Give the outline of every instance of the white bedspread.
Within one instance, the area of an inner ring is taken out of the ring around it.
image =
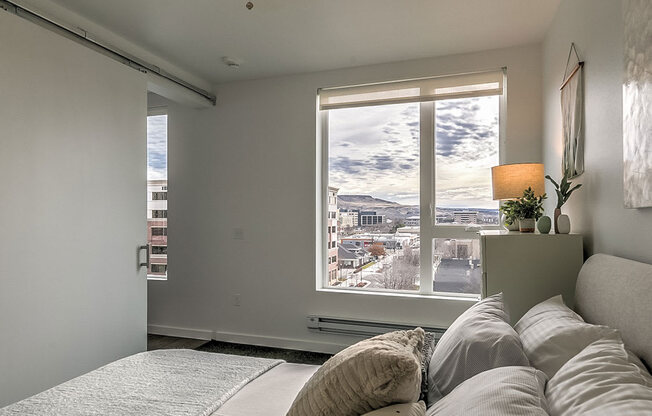
[[[298,393],[311,376],[318,370],[318,365],[284,363],[277,366],[249,383],[217,410],[212,416],[285,416]]]
[[[186,350],[159,350],[134,355],[117,361],[0,410],[0,416],[16,415],[27,416],[35,415],[86,416],[96,415],[109,416],[147,416],[161,415],[206,416],[210,415],[249,382],[284,361]]]

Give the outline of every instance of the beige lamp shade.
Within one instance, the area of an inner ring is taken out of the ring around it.
[[[521,163],[519,164],[509,164],[492,167],[492,177],[493,199],[498,200],[517,198],[522,196],[524,191],[529,187],[533,189],[536,196],[540,196],[545,193],[544,170],[544,165],[540,163]]]

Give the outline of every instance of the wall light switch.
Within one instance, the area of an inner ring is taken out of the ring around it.
[[[233,302],[234,306],[240,306],[241,304],[241,295],[239,294],[234,294],[233,297]]]
[[[233,227],[232,238],[235,240],[244,240],[244,229],[240,227],[235,227],[234,229]]]

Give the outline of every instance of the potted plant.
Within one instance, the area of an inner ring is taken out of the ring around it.
[[[519,225],[519,231],[527,233],[534,232],[536,221],[543,215],[543,202],[546,198],[545,193],[537,198],[530,186],[524,192],[522,197],[510,201],[506,201],[501,209],[507,218],[508,212],[512,218],[517,217]]]
[[[506,200],[500,208],[500,210],[503,214],[503,222],[508,231],[517,231],[519,228],[518,219],[517,200]]]
[[[546,175],[546,179],[547,179],[555,186],[555,190],[557,195],[557,204],[556,208],[554,212],[554,227],[555,233],[559,233],[558,224],[558,219],[561,214],[561,208],[568,200],[573,192],[583,185],[579,184],[571,188],[572,183],[567,179],[569,179],[570,171],[566,170],[559,184],[549,175]]]

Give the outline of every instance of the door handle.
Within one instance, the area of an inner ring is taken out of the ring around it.
[[[147,244],[146,245],[142,245],[138,247],[138,253],[139,251],[138,260],[139,264],[138,262],[139,267],[147,267],[149,270],[150,260],[150,246],[151,245]],[[142,250],[146,250],[146,262],[140,262],[140,253]]]

